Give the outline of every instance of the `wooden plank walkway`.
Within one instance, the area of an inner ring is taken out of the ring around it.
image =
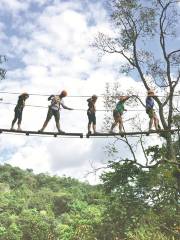
[[[24,130],[20,131],[18,130],[4,129],[0,129],[0,134],[3,133],[4,133],[23,134],[27,136],[38,135],[48,136],[59,137],[57,136],[66,137],[77,137],[81,138],[86,137],[86,138],[99,137],[113,137],[120,136],[118,137],[131,136],[140,135],[144,135],[148,136],[152,134],[158,134],[163,137],[163,133],[165,133],[169,132],[173,134],[176,132],[180,131],[180,129],[162,130],[157,130],[159,131],[154,130],[150,132],[149,131],[145,131],[139,132],[140,131],[132,132],[113,133],[106,133],[100,132],[93,134],[87,134],[83,135],[83,133],[66,133],[50,132],[46,132],[34,131]]]
[[[128,136],[143,135],[149,136],[151,134],[161,134],[165,133],[170,132],[173,134],[173,133],[178,131],[178,129],[174,129],[168,130],[169,129],[165,130],[153,130],[149,132],[150,131],[146,131],[138,132],[140,131],[136,132],[138,131],[134,132],[130,132],[114,133],[100,133],[102,132],[98,133],[100,132],[93,134],[86,134],[87,139],[88,138],[93,137],[104,137],[108,136],[106,137],[113,136],[111,137],[118,136],[122,136],[120,137]]]
[[[47,132],[33,131],[23,130],[21,131],[17,130],[5,129],[0,129],[0,133],[4,133],[2,132],[9,133],[18,133],[28,135],[26,136],[33,135],[44,135],[57,137],[58,136],[62,136],[66,137],[64,136],[78,137],[83,138],[83,133],[65,133],[51,132]]]

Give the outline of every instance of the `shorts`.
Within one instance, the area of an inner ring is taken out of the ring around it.
[[[117,120],[121,117],[123,113],[121,113],[116,110],[113,111],[113,116],[115,120]]]
[[[155,112],[153,108],[148,108],[147,107],[146,112],[148,115],[150,119],[154,117]]]
[[[15,123],[18,119],[18,124],[21,124],[22,120],[22,118],[23,108],[14,107],[16,108],[14,110],[15,114],[13,122]]]
[[[52,117],[53,115],[54,117],[56,122],[59,122],[60,118],[60,115],[59,110],[55,110],[49,107],[48,113],[47,114],[46,121],[49,121]]]
[[[96,125],[96,119],[95,112],[92,112],[88,110],[87,112],[89,123],[88,121],[89,124],[94,123],[92,124]]]

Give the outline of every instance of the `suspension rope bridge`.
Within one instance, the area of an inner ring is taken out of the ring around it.
[[[163,134],[168,133],[175,134],[173,133],[178,132],[179,135],[179,129],[169,129],[161,130],[143,131],[126,132],[116,133],[112,132],[108,133],[104,132],[100,132],[92,134],[84,134],[79,132],[69,133],[48,132],[44,132],[28,130],[18,130],[2,128],[1,130],[0,128],[0,133],[21,135],[32,136],[51,137],[55,137],[74,138],[99,138],[120,137],[124,137],[128,136],[132,137],[136,137],[144,135],[148,136],[151,134],[158,134],[163,137]],[[26,104],[26,107],[44,108],[48,108],[47,106],[35,105]],[[12,92],[0,91],[0,94],[12,94],[17,95],[21,93],[17,92]],[[10,105],[14,105],[15,106],[16,104],[9,102],[4,102],[2,98],[0,100],[0,104]],[[49,94],[44,94],[32,93],[28,95],[37,96],[49,96]],[[137,112],[142,111],[146,111],[143,109],[128,109],[128,112],[134,111]],[[75,108],[73,108],[73,110],[82,111],[87,111],[87,109]],[[112,109],[99,109],[95,111],[112,111]],[[86,97],[91,97],[89,96],[68,96],[71,97],[77,97],[81,98]],[[144,97],[146,96],[132,95],[135,97]],[[105,97],[104,93],[98,97]],[[180,96],[180,94],[175,94],[172,96]],[[107,97],[118,97],[116,96],[111,96],[111,95]],[[174,108],[173,111],[177,111]],[[165,97],[163,96],[157,96],[160,97]]]
[[[34,135],[43,136],[56,137],[75,138],[85,138],[83,137],[90,138],[101,138],[114,137],[137,136],[144,135],[148,136],[155,133],[160,135],[160,136],[164,133],[169,133],[173,134],[180,131],[180,129],[176,128],[178,129],[170,129],[160,130],[144,131],[129,132],[113,133],[106,133],[100,132],[91,134],[75,133],[67,133],[49,132],[34,131],[24,130],[18,130],[4,129],[0,129],[0,134],[4,133],[13,134],[18,134],[28,136],[36,136]]]

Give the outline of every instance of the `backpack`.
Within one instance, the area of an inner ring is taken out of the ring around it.
[[[89,109],[90,107],[91,109],[94,105],[91,98],[89,98],[90,99],[87,99]]]
[[[52,96],[51,99],[51,108],[55,110],[59,110],[61,101],[59,97],[60,96]]]
[[[122,113],[124,110],[124,102],[120,101],[116,104],[116,110],[120,113]]]

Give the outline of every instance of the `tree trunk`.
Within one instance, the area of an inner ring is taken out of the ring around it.
[[[169,132],[167,133],[165,139],[166,137],[166,149],[167,149],[166,153],[167,153],[166,155],[168,159],[168,160],[172,160],[176,161],[176,153],[174,148],[172,139],[171,132]]]

